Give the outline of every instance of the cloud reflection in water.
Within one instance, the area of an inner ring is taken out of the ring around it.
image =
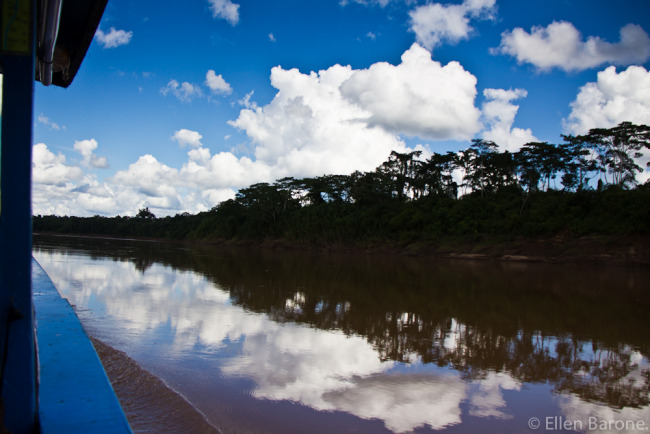
[[[366,336],[336,329],[327,330],[294,321],[276,322],[269,312],[252,311],[232,302],[230,293],[203,275],[154,262],[144,269],[139,269],[134,262],[97,258],[54,251],[37,251],[33,254],[50,276],[63,295],[82,312],[82,319],[91,333],[115,342],[127,338],[129,348],[152,347],[152,342],[159,343],[155,357],[183,360],[212,355],[212,368],[228,378],[242,378],[254,382],[252,393],[258,399],[296,402],[321,411],[343,411],[364,419],[379,419],[393,432],[406,432],[424,426],[439,429],[461,423],[464,414],[474,417],[506,420],[514,418],[507,408],[504,391],[519,391],[524,383],[507,371],[497,372],[488,369],[480,375],[469,375],[461,369],[422,362],[418,353],[403,355],[408,364],[385,358]],[[440,345],[442,353],[452,355],[450,360],[466,351],[471,330],[467,326],[452,319]],[[563,414],[577,418],[592,414],[603,414],[609,407],[587,402],[573,395],[563,394],[557,398]],[[298,316],[306,306],[306,295],[297,289],[284,303],[284,311]],[[545,357],[557,358],[558,339],[545,338]],[[626,410],[632,417],[646,417],[650,415],[646,408]],[[336,312],[344,314],[352,308],[349,302],[336,304]],[[396,320],[398,325],[413,320],[410,314],[403,314]],[[317,313],[325,309],[322,302],[314,306]],[[647,364],[639,353],[632,351],[632,356]],[[191,371],[193,364],[188,364],[188,375],[202,375]],[[237,351],[228,350],[235,342]],[[629,375],[640,375],[640,368]]]

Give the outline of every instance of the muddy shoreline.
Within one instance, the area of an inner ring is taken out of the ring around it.
[[[512,239],[490,238],[485,237],[475,240],[459,239],[425,240],[401,244],[375,243],[359,244],[327,243],[279,240],[271,239],[261,241],[241,240],[177,240],[153,238],[95,236],[80,234],[36,233],[34,235],[124,240],[131,241],[162,242],[193,246],[216,246],[250,248],[285,251],[311,251],[327,253],[338,253],[372,255],[391,255],[469,260],[590,264],[606,264],[635,267],[650,268],[650,235],[629,235],[625,236],[595,235],[578,237],[562,234],[551,237],[520,237]]]

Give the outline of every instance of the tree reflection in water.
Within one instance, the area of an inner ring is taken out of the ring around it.
[[[263,313],[278,323],[301,323],[325,330],[339,330],[348,335],[363,336],[378,352],[380,359],[408,363],[414,361],[455,369],[466,380],[484,379],[493,374],[506,373],[516,380],[526,383],[549,383],[559,392],[569,392],[588,402],[605,404],[613,408],[640,408],[650,404],[649,339],[650,278],[647,270],[567,265],[454,262],[430,259],[265,252],[252,250],[199,247],[182,249],[162,243],[125,242],[41,237],[35,237],[35,251],[67,250],[96,257],[134,262],[142,273],[155,262],[201,274],[229,293],[232,303],[254,312]],[[332,395],[330,399],[348,399]]]

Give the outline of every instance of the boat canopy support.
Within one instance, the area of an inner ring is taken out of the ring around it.
[[[33,432],[37,427],[37,373],[31,279],[31,180],[33,101],[35,68],[35,54],[36,0],[2,0],[2,106],[0,144],[0,259],[0,329],[1,372],[2,380],[0,384],[5,428],[14,433]]]
[[[88,427],[78,423],[79,430],[59,429],[56,421],[39,414],[39,392],[47,391],[52,378],[40,379],[44,389],[39,391],[39,373],[54,372],[55,365],[44,365],[56,360],[65,365],[76,360],[48,357],[39,362],[36,340],[47,345],[45,332],[40,340],[40,331],[36,333],[32,280],[32,221],[31,190],[33,105],[35,79],[46,85],[70,86],[91,43],[108,0],[0,0],[0,68],[2,88],[0,112],[0,358],[0,432],[24,433],[45,432],[88,432]],[[107,384],[101,365],[97,368],[98,359],[90,354],[83,362],[90,372],[99,372],[100,382],[91,384]],[[113,418],[120,427],[113,432],[131,432],[118,404]],[[109,383],[106,396],[118,403]],[[81,396],[84,392],[78,388],[74,396]],[[93,351],[89,339],[85,348]],[[57,410],[48,414],[61,413]],[[42,426],[46,419],[48,426]]]

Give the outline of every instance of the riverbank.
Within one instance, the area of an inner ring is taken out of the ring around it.
[[[135,217],[95,217],[33,216],[33,228],[35,232],[141,239],[175,240],[196,244],[240,245],[281,249],[300,249],[373,253],[378,252],[416,256],[438,256],[458,258],[559,262],[600,262],[650,266],[650,228],[647,222],[650,211],[650,188],[642,186],[632,190],[610,187],[601,191],[591,190],[572,192],[550,190],[534,192],[523,198],[519,189],[504,189],[489,195],[470,194],[457,199],[435,196],[406,201],[394,198],[360,203],[332,201],[306,205],[293,203],[267,209],[256,202],[226,201],[210,211],[157,218],[145,208]]]
[[[566,235],[559,235],[552,237],[538,237],[530,238],[520,237],[510,240],[484,238],[479,240],[468,240],[459,238],[442,240],[437,242],[418,242],[401,245],[392,245],[377,243],[371,243],[363,245],[328,244],[324,245],[287,242],[283,240],[267,240],[259,243],[223,241],[223,245],[233,245],[257,246],[269,249],[294,250],[315,250],[331,252],[344,252],[368,254],[386,254],[425,257],[439,257],[451,259],[480,260],[522,262],[571,263],[602,263],[643,267],[650,267],[650,236],[645,235],[635,236],[615,236],[597,235],[577,237]]]
[[[177,243],[191,245],[220,245],[229,247],[260,248],[271,250],[306,251],[375,255],[390,255],[445,258],[450,259],[522,262],[571,263],[585,264],[598,263],[640,267],[650,267],[650,235],[639,235],[617,236],[604,235],[576,236],[561,234],[551,237],[519,237],[512,239],[505,239],[496,237],[473,240],[458,238],[449,238],[438,240],[424,240],[400,245],[384,243],[310,243],[277,239],[269,239],[261,241],[241,240],[219,240],[215,239],[173,240],[143,237],[113,237],[76,234],[36,233],[35,235],[88,238],[133,240]]]

